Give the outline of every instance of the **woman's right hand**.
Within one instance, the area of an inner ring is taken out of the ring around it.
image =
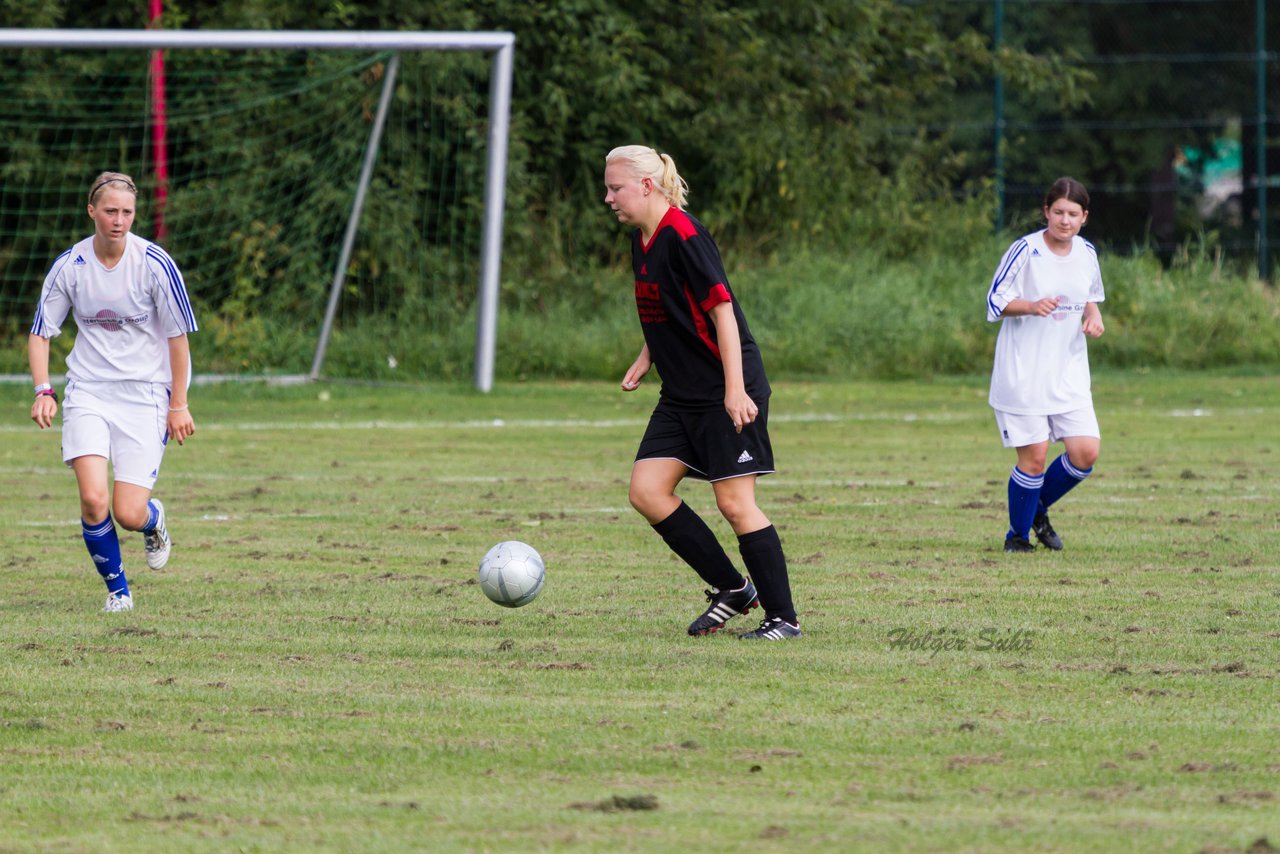
[[[58,405],[54,397],[48,394],[41,394],[36,396],[32,404],[31,415],[32,420],[42,429],[50,427],[57,413]]]
[[[621,383],[621,388],[625,391],[633,391],[637,389],[652,366],[652,362],[649,356],[647,345],[626,373]]]
[[[1031,302],[1029,314],[1040,317],[1048,317],[1057,309],[1061,301],[1059,297],[1047,297]]]

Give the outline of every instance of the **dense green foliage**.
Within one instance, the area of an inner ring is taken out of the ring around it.
[[[1118,40],[1133,50],[1154,26],[1078,9],[1056,10],[1021,3],[1003,48],[993,55],[987,6],[862,0],[613,3],[609,0],[451,0],[421,5],[185,0],[166,3],[164,27],[183,28],[510,30],[517,38],[504,255],[500,377],[609,375],[630,361],[634,326],[626,296],[624,236],[600,204],[603,155],[617,143],[646,142],[673,154],[692,187],[691,208],[715,232],[775,371],[899,376],[972,369],[986,360],[991,337],[973,306],[1009,236],[990,237],[995,204],[988,155],[935,124],[989,111],[989,80],[999,71],[1029,121],[1122,114],[1134,93],[1151,102],[1160,83],[1123,68],[1102,77],[1072,59]],[[470,372],[474,269],[410,242],[420,234],[476,257],[484,127],[484,61],[447,66],[460,88],[399,88],[395,109],[431,125],[426,152],[384,146],[361,241],[349,266],[341,320],[325,368],[334,375],[463,377]],[[293,139],[270,137],[244,145],[245,172],[234,185],[175,181],[174,203],[199,196],[209,227],[253,218],[284,181],[294,186],[291,221],[306,241],[281,247],[272,221],[171,245],[181,264],[208,248],[233,264],[219,290],[197,279],[194,294],[206,334],[197,346],[201,367],[218,371],[307,370],[333,259],[346,184]],[[1162,271],[1142,256],[1105,261],[1113,333],[1097,348],[1099,361],[1126,364],[1230,364],[1276,360],[1273,294],[1213,258],[1216,235],[1204,234],[1203,245]],[[1118,185],[1151,168],[1151,151],[1114,149],[1081,126],[1043,149],[1010,142],[1010,168],[1033,188],[1056,173],[1076,171]],[[0,0],[0,24],[138,28],[142,8]],[[22,364],[20,341],[37,281],[5,308],[6,363]],[[2,175],[16,185],[45,153],[35,140],[10,140]],[[234,86],[251,99],[265,83],[218,73],[226,57],[199,56],[211,90]],[[1187,10],[1189,24],[1219,37],[1243,38],[1247,22],[1208,20],[1200,8]],[[1216,85],[1241,90],[1234,76],[1164,93],[1163,103],[1198,104]],[[1175,331],[1216,342],[1240,332],[1243,346],[1214,345],[1202,353],[1170,350]],[[376,97],[380,62],[341,82],[355,96]],[[457,190],[460,201],[431,216],[418,203]],[[1035,202],[1009,212],[1014,232],[1029,229]],[[362,139],[335,133],[335,145],[356,158]],[[1093,218],[1095,242],[1108,241],[1106,207]],[[338,59],[307,57],[316,76]],[[209,141],[229,132],[212,121],[201,132]],[[56,61],[90,65],[96,58],[80,53]],[[170,55],[174,75],[195,58]],[[338,111],[338,101],[318,100],[314,112]],[[1134,233],[1118,229],[1125,250]],[[1211,280],[1215,299],[1200,298]]]
[[[927,205],[949,197],[960,163],[939,140],[901,138],[891,130],[962,83],[989,76],[994,64],[985,35],[975,30],[945,32],[920,10],[888,0],[779,3],[760,0],[688,4],[667,0],[632,6],[601,0],[559,0],[552,2],[446,0],[410,9],[396,3],[316,6],[299,2],[270,3],[185,0],[166,4],[165,27],[204,28],[510,30],[517,38],[509,208],[508,249],[512,258],[577,267],[585,257],[612,258],[616,244],[606,232],[573,228],[582,210],[599,204],[603,154],[619,143],[643,141],[673,154],[693,187],[698,211],[723,236],[763,250],[815,238],[838,243],[854,227],[877,242]],[[89,11],[65,0],[41,5],[5,0],[4,18],[28,26],[139,27],[145,9],[108,5]],[[1006,61],[1023,85],[1055,102],[1077,103],[1081,73],[1062,68],[1052,57],[1019,53]],[[921,233],[909,228],[896,238],[904,247],[919,244]],[[877,210],[892,199],[889,213]]]

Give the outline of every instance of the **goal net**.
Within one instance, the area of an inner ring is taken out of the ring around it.
[[[107,169],[132,175],[140,191],[134,233],[160,243],[182,268],[201,329],[192,345],[198,373],[412,379],[451,376],[470,361],[476,385],[487,391],[492,381],[512,44],[510,34],[326,33],[0,30],[0,334],[5,355],[0,372],[25,369],[25,340],[44,276],[58,254],[93,231],[85,208],[92,178]],[[55,339],[54,353],[64,354],[71,341]]]

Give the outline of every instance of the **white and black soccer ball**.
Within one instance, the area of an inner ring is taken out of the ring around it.
[[[524,606],[538,596],[545,584],[545,567],[543,559],[535,549],[525,543],[517,541],[504,541],[492,547],[481,560],[479,566],[479,585],[488,598],[501,606],[513,608]]]

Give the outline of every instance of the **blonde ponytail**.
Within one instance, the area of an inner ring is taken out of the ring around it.
[[[687,182],[679,174],[673,159],[666,153],[661,154],[648,146],[631,145],[614,148],[606,157],[606,164],[615,161],[624,161],[630,164],[632,173],[638,178],[649,178],[673,207],[683,210],[689,193]]]

